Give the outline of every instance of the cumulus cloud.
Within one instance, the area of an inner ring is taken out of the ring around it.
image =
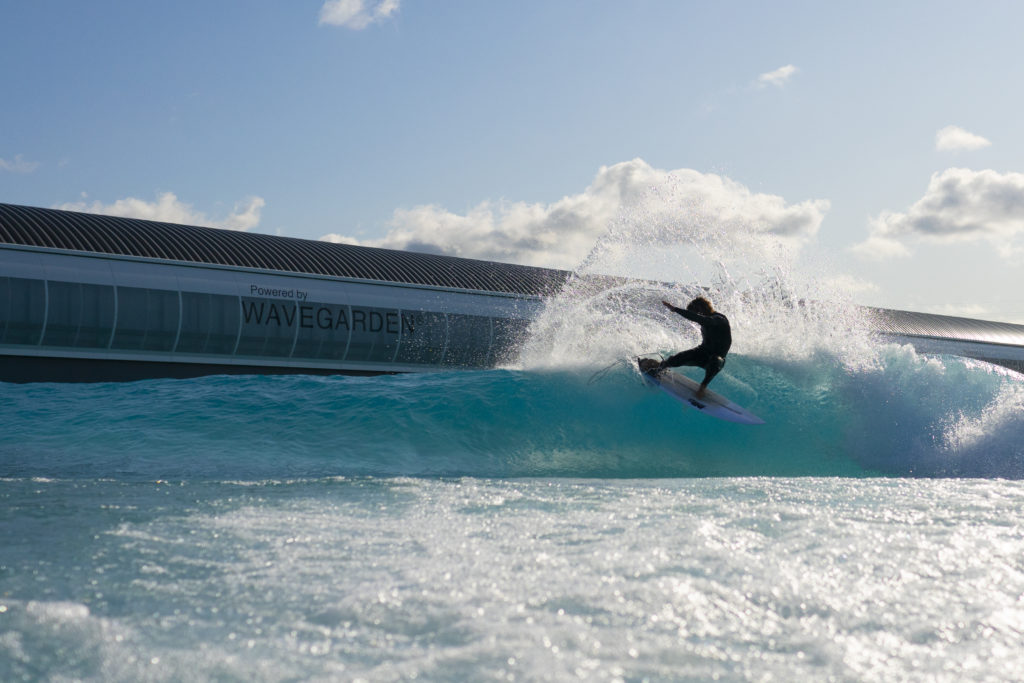
[[[853,248],[861,254],[876,257],[908,256],[911,252],[906,242],[915,239],[937,242],[989,241],[1004,258],[1022,254],[1021,240],[1024,235],[1024,173],[1002,173],[992,170],[975,171],[961,168],[951,168],[933,175],[924,196],[905,212],[884,212],[871,221],[869,239]]]
[[[757,79],[756,83],[761,88],[770,86],[781,87],[799,70],[795,66],[790,64],[781,67],[773,71],[761,74]]]
[[[327,0],[320,9],[319,23],[340,26],[355,30],[362,30],[374,23],[380,23],[394,15],[399,9],[400,0]]]
[[[0,157],[0,170],[26,174],[34,172],[40,165],[38,162],[33,162],[25,161],[20,154],[15,156],[13,160],[9,161]]]
[[[743,231],[745,235],[760,233],[799,243],[814,237],[830,204],[822,199],[788,205],[782,197],[754,192],[729,178],[688,169],[669,171],[655,169],[639,158],[600,169],[590,186],[583,191],[548,204],[509,201],[483,202],[460,215],[433,204],[394,211],[389,232],[381,239],[363,241],[337,234],[323,236],[324,240],[537,266],[570,269],[581,263],[625,212],[642,213],[645,224],[661,223],[644,238],[661,243],[675,239],[681,242],[694,237],[666,216],[699,215],[701,225],[718,232]]]
[[[258,226],[260,214],[265,202],[262,198],[253,196],[236,203],[232,212],[223,218],[215,219],[195,210],[190,204],[181,201],[174,193],[166,192],[159,195],[156,201],[150,202],[135,198],[120,199],[110,204],[104,204],[98,201],[67,203],[54,207],[59,209],[172,223],[207,226],[240,231],[246,231]]]
[[[990,146],[991,142],[987,139],[954,125],[950,125],[943,128],[936,133],[936,149],[940,151],[958,151],[962,150],[971,151]]]

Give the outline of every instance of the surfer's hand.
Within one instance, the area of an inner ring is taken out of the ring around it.
[[[673,309],[674,307],[672,304],[667,301],[663,300],[662,303],[664,306],[670,309]]]

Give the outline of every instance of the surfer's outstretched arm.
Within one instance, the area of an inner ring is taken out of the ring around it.
[[[698,325],[704,325],[709,317],[689,311],[683,308],[679,308],[668,302],[663,300],[662,304],[673,312]]]

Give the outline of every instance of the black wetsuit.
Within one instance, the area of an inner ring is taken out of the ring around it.
[[[724,367],[725,359],[731,345],[731,329],[728,319],[723,314],[716,312],[706,316],[672,306],[671,310],[701,327],[702,340],[699,346],[674,355],[664,361],[661,365],[665,367],[692,366],[701,367],[706,371],[702,385],[706,386],[717,373]]]

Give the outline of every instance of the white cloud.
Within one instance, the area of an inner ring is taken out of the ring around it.
[[[953,151],[964,150],[971,151],[990,146],[991,142],[987,139],[957,126],[950,125],[943,128],[936,133],[936,149],[940,151]]]
[[[688,169],[666,171],[653,168],[641,159],[601,168],[592,183],[584,191],[549,204],[503,201],[483,202],[461,215],[433,205],[395,210],[390,232],[382,239],[363,241],[340,235],[325,235],[322,240],[441,254],[537,266],[570,269],[578,266],[626,213],[643,218],[632,223],[645,226],[646,235],[630,234],[630,241],[681,242],[694,238],[679,221],[683,216],[707,231],[722,233],[762,234],[800,244],[816,235],[829,204],[826,200],[812,200],[793,205],[778,196],[751,192],[748,188],[727,178]]]
[[[991,309],[983,305],[974,303],[946,303],[942,304],[920,304],[915,310],[940,315],[973,318],[980,319],[999,317]]]
[[[844,292],[850,295],[857,294],[876,293],[880,291],[880,287],[874,283],[856,276],[845,273],[840,273],[836,272],[831,274],[824,276],[823,281],[826,286],[835,291]]]
[[[761,74],[757,79],[757,83],[759,87],[775,86],[780,87],[786,83],[797,71],[797,67],[790,64],[781,67],[773,71]]]
[[[395,14],[399,8],[400,0],[327,0],[322,7],[320,13],[319,23],[346,27],[355,30],[362,30],[374,23],[380,23]]]
[[[21,154],[15,156],[11,162],[0,157],[0,170],[26,174],[34,172],[40,165],[38,162],[29,162],[24,160]]]
[[[905,241],[919,239],[937,242],[989,241],[1003,257],[1016,257],[1024,248],[1024,173],[1002,173],[992,170],[975,171],[961,168],[951,168],[932,176],[924,196],[904,213],[884,212],[871,222],[869,239],[853,248],[860,254],[876,257],[906,256],[911,253]]]
[[[861,256],[875,260],[882,260],[909,257],[911,253],[908,247],[898,240],[883,234],[875,234],[881,232],[878,228],[879,223],[884,220],[888,213],[884,213],[881,217],[872,222],[868,239],[851,247],[852,251]]]
[[[135,198],[120,199],[111,204],[103,204],[97,201],[90,203],[84,202],[67,203],[54,207],[59,209],[190,225],[208,226],[241,231],[246,231],[258,226],[260,214],[265,202],[262,198],[253,196],[236,203],[232,213],[220,219],[209,218],[204,213],[197,211],[190,205],[178,199],[174,193],[166,192],[159,195],[156,201],[150,202]]]

